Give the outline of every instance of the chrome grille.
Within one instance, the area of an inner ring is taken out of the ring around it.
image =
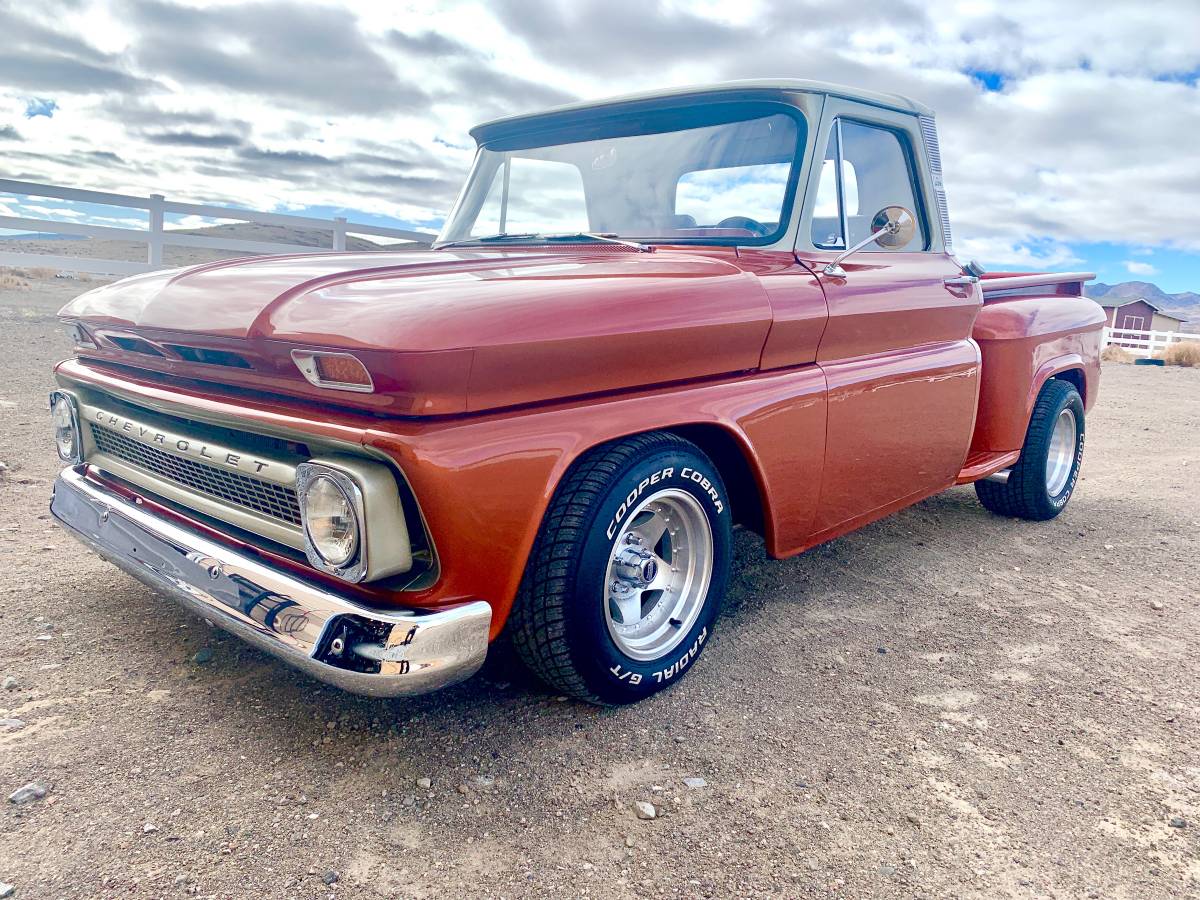
[[[266,516],[299,527],[301,522],[296,490],[247,475],[220,469],[177,456],[129,438],[123,434],[92,422],[91,429],[96,448],[104,453],[196,492],[234,504]]]

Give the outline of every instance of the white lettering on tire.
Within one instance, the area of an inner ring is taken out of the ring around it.
[[[628,494],[621,503],[606,530],[606,536],[611,540],[616,532],[618,525],[632,508],[636,506],[638,499],[646,489],[674,476],[675,472],[674,467],[666,467],[641,480],[637,487]],[[718,514],[722,513],[724,509],[723,501],[711,481],[702,473],[690,467],[684,467],[679,474],[680,478],[694,482],[709,496]]]
[[[707,637],[707,626],[704,626],[686,652],[669,666],[651,674],[657,683],[662,683],[682,674],[684,669],[695,659]],[[618,680],[625,681],[634,686],[641,684],[644,678],[641,674],[624,669],[621,664],[613,665],[609,670]]]
[[[606,531],[606,536],[611,540],[615,533],[618,525],[631,508],[635,506],[638,499],[646,488],[668,478],[672,477],[674,473],[674,467],[667,467],[642,480],[634,491],[631,491],[618,508]]]
[[[686,467],[681,470],[680,477],[690,480],[700,485],[703,490],[707,493],[713,502],[718,513],[723,512],[723,504],[718,493],[710,481],[700,472],[689,467]]]
[[[656,682],[661,683],[672,678],[677,674],[681,674],[683,670],[698,654],[707,636],[707,626],[704,626],[688,650],[677,660],[669,666],[653,674]]]
[[[609,671],[620,680],[628,680],[631,685],[637,685],[641,683],[643,679],[641,674],[624,670],[619,664],[612,667]]]

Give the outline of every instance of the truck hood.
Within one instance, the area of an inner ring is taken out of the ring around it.
[[[313,397],[344,405],[380,408],[398,414],[450,414],[755,369],[771,322],[770,306],[757,278],[739,267],[734,252],[673,250],[640,253],[618,246],[409,253],[312,254],[223,261],[191,268],[137,276],[85,293],[63,309],[60,316],[84,324],[98,339],[94,357],[160,373]],[[289,359],[291,349],[329,348],[356,353],[373,373],[376,394],[351,394],[310,386]]]

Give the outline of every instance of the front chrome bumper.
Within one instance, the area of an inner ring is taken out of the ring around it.
[[[237,551],[167,520],[84,477],[80,469],[68,468],[57,479],[50,508],[55,519],[72,535],[121,569],[206,619],[318,679],[354,693],[382,698],[425,693],[467,678],[481,666],[487,651],[491,614],[490,605],[478,600],[440,610],[397,609],[383,611],[354,603],[318,585],[279,570],[251,554]]]

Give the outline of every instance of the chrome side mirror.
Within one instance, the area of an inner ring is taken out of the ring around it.
[[[901,206],[888,206],[880,210],[872,219],[870,234],[860,242],[842,252],[822,270],[825,275],[842,277],[846,274],[840,263],[869,244],[876,243],[887,250],[907,246],[916,232],[916,221],[912,212]]]

